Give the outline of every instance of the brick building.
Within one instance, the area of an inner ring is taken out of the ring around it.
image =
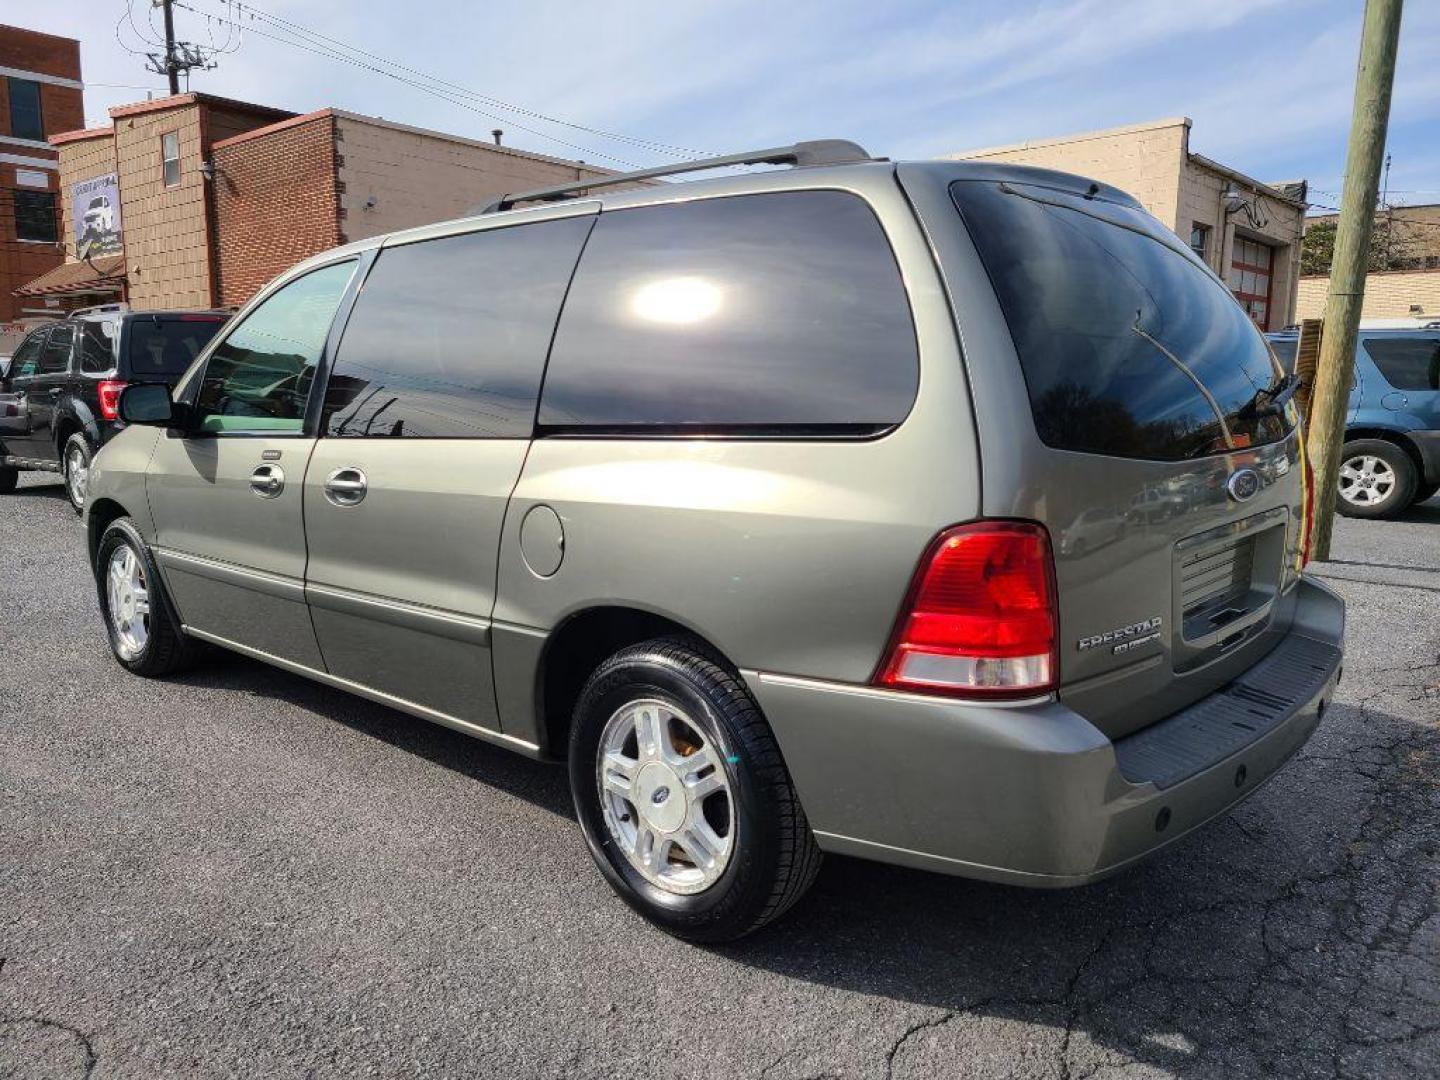
[[[302,115],[195,93],[111,109],[111,126],[56,135],[69,261],[21,287],[21,295],[60,299],[68,306],[123,298],[137,308],[231,307],[241,304],[269,279],[302,259],[333,246],[388,231],[461,215],[481,201],[505,192],[607,173],[599,168],[332,109]]]
[[[15,288],[63,262],[64,255],[59,245],[57,151],[52,141],[55,134],[84,125],[79,43],[75,40],[0,24],[0,324],[10,324],[25,315],[45,312],[45,304],[27,305],[14,295]]]
[[[998,160],[1046,167],[1084,175],[1126,190],[1190,245],[1229,286],[1262,329],[1278,329],[1293,321],[1307,193],[1305,181],[1266,184],[1189,150],[1190,120],[1183,117],[955,154],[953,158]]]

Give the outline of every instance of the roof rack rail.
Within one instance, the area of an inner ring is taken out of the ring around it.
[[[831,139],[798,142],[792,145],[687,161],[669,165],[598,177],[517,193],[508,193],[471,211],[472,214],[486,214],[506,210],[521,202],[558,201],[595,188],[633,183],[654,178],[725,167],[759,164],[787,164],[795,167],[860,163],[875,160],[861,147],[852,141]]]

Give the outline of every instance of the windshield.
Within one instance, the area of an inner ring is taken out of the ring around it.
[[[1062,449],[1144,459],[1182,460],[1280,440],[1290,429],[1289,419],[1265,408],[1281,380],[1262,335],[1226,289],[1173,234],[1142,210],[1045,187],[984,181],[958,181],[951,193],[990,276],[1019,355],[1038,433],[1045,444]]]
[[[224,323],[224,317],[203,317],[156,319],[145,317],[136,318],[131,325],[129,351],[130,366],[133,377],[142,378],[147,375],[177,376],[182,374]]]

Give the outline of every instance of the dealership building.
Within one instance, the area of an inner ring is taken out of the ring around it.
[[[1262,330],[1280,329],[1295,320],[1307,187],[1304,180],[1268,184],[1189,150],[1191,119],[1183,117],[958,153],[951,158],[1001,161],[1038,166],[1083,175],[1119,188],[1133,195],[1146,209],[1181,237],[1226,283]]]
[[[457,217],[498,194],[609,174],[606,169],[500,146],[500,133],[486,143],[329,108],[303,114],[198,93],[188,93],[110,109],[110,125],[54,135],[65,262],[22,283],[16,291],[26,304],[60,310],[122,300],[139,309],[234,307],[246,302],[267,280],[305,258],[337,245],[399,229]]]

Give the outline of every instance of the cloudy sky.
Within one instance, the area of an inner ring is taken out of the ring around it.
[[[1315,202],[1334,204],[1341,182],[1362,8],[1362,0],[1239,0],[1217,5],[1191,0],[860,0],[614,2],[602,5],[550,0],[505,4],[460,0],[264,0],[257,8],[227,0],[175,0],[178,37],[225,50],[213,70],[194,73],[190,88],[302,111],[329,105],[479,138],[502,126],[510,145],[612,165],[669,161],[665,149],[724,152],[804,138],[847,137],[890,157],[919,157],[1177,115],[1193,118],[1192,149],[1264,180],[1310,178]],[[161,21],[145,0],[10,0],[5,20],[81,39],[89,123],[106,123],[105,110],[164,86],[143,68]],[[1400,203],[1440,201],[1440,2],[1409,0],[1403,27],[1390,141],[1392,197]],[[428,90],[366,69],[383,68]],[[584,127],[642,141],[630,143]]]

